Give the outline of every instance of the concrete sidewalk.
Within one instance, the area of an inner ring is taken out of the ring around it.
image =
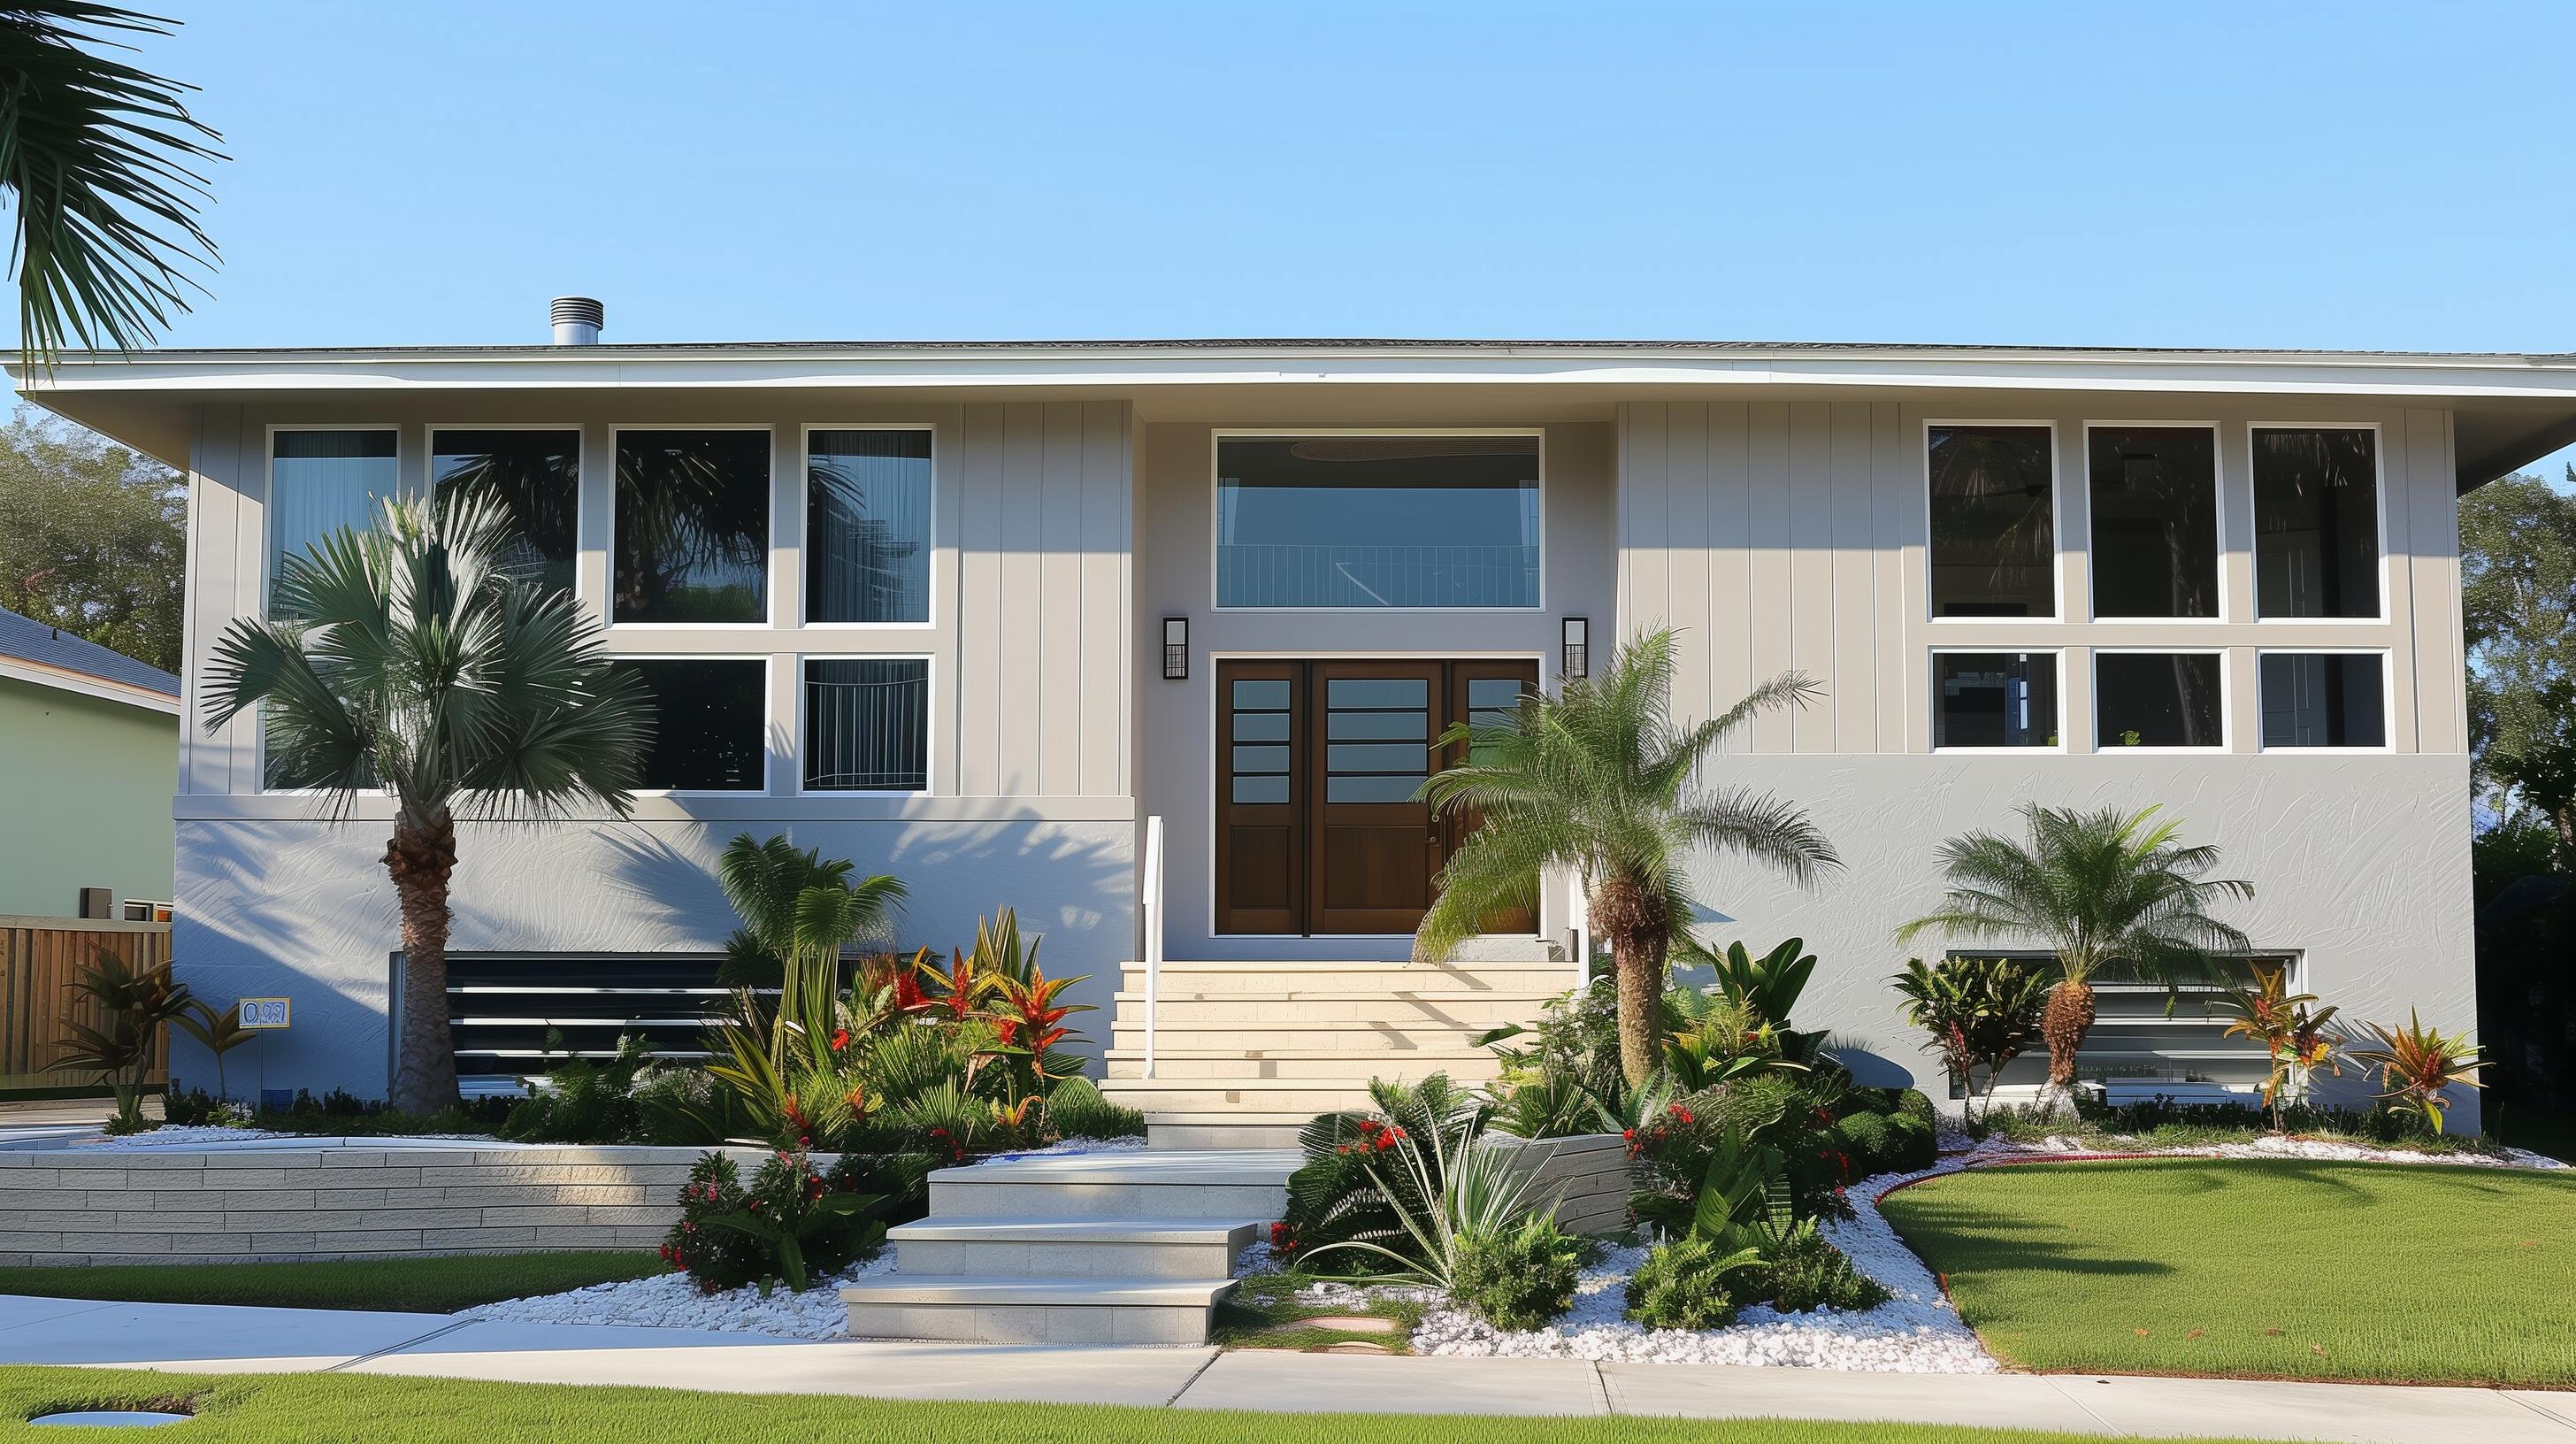
[[[1549,1360],[1416,1358],[1190,1349],[1027,1347],[869,1341],[818,1342],[689,1330],[465,1322],[444,1315],[142,1304],[0,1296],[0,1363],[138,1366],[201,1372],[336,1371],[562,1384],[621,1384],[751,1393],[827,1393],[913,1399],[1090,1403],[1283,1412],[1388,1412],[1459,1415],[1770,1417],[1947,1424],[2157,1437],[2230,1437],[2407,1444],[2438,1434],[2514,1444],[2576,1444],[2576,1394],[2541,1391],[2083,1376],[1937,1376]]]

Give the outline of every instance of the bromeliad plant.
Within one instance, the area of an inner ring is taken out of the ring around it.
[[[2276,1131],[2284,1127],[2284,1108],[2305,1101],[2313,1074],[2321,1068],[2340,1076],[2337,1042],[2328,1027],[2338,1010],[2335,1006],[2313,1007],[2320,1000],[2313,994],[2288,994],[2285,967],[2256,965],[2256,987],[2231,989],[2217,1007],[2231,1019],[2223,1036],[2245,1038],[2265,1046],[2270,1070],[2261,1092]]]
[[[2391,1111],[2421,1114],[2436,1135],[2443,1133],[2450,1087],[2482,1088],[2476,1073],[2488,1066],[2466,1034],[2450,1034],[2421,1025],[2420,1017],[2411,1012],[2407,1025],[2365,1024],[2375,1045],[2352,1050],[2348,1056],[2361,1065],[2380,1070],[2383,1090],[2377,1095]]]

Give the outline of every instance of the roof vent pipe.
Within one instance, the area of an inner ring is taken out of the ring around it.
[[[604,322],[604,305],[596,299],[577,296],[553,297],[551,308],[554,344],[560,346],[577,346],[596,345]]]

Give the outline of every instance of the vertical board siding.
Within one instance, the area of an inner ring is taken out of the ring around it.
[[[957,464],[960,526],[957,689],[958,785],[961,795],[993,795],[1001,792],[1001,718],[1003,710],[1003,662],[999,624],[1002,589],[1002,408],[987,405],[966,407],[961,456]]]
[[[1752,679],[1765,680],[1792,667],[1789,626],[1791,610],[1791,492],[1788,402],[1758,401],[1751,404],[1748,419],[1751,574],[1748,606],[1743,618]],[[1791,718],[1776,709],[1759,714],[1752,727],[1753,751],[1782,754],[1791,750]]]
[[[0,1084],[13,1088],[85,1087],[98,1077],[91,1071],[47,1071],[55,1060],[72,1050],[65,1043],[67,1022],[103,1029],[107,1022],[93,998],[72,986],[81,971],[102,953],[113,954],[139,972],[170,961],[169,924],[123,924],[13,917],[0,920]],[[158,1084],[167,1080],[168,1049],[166,1028],[146,1081]]]
[[[1824,704],[1790,712],[1791,751],[1801,753],[1828,753],[1835,750],[1834,699],[1841,681],[1834,668],[1833,481],[1833,402],[1797,401],[1790,407],[1790,632],[1789,665],[1826,689]]]
[[[1830,466],[1832,509],[1832,599],[1831,692],[1824,705],[1832,720],[1830,734],[1835,752],[1859,753],[1877,750],[1876,598],[1871,559],[1876,546],[1872,494],[1875,483],[1868,402],[1840,400],[1833,405]]]

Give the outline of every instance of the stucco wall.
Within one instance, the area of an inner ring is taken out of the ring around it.
[[[0,914],[77,917],[80,887],[110,887],[119,899],[169,900],[173,884],[171,796],[177,771],[179,720],[172,715],[9,679],[0,679]]]

